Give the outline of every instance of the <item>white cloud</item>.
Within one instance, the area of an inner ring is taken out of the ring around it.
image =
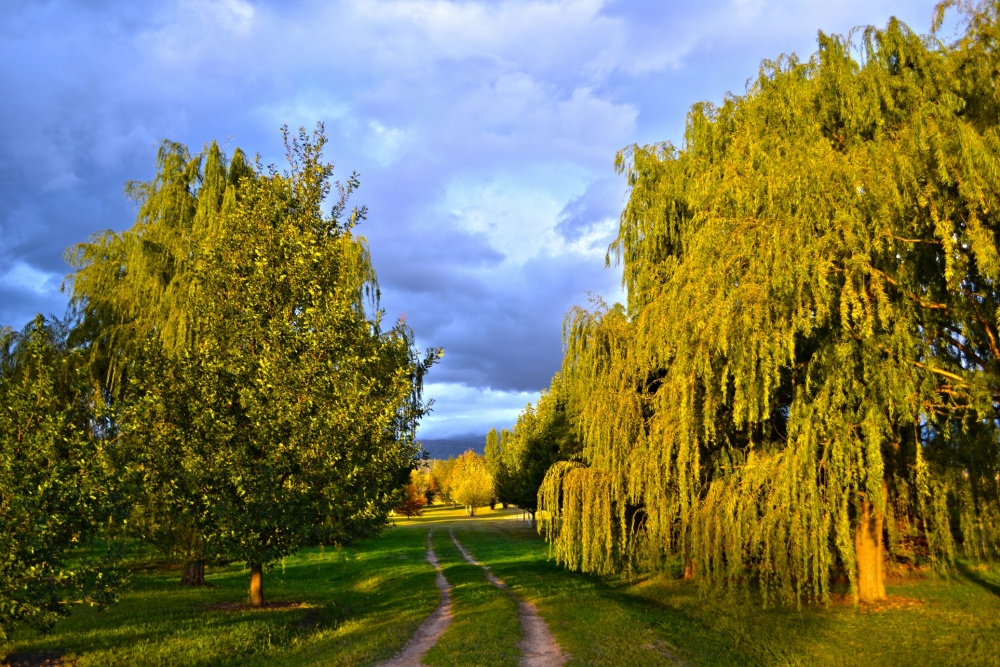
[[[550,160],[563,158],[610,165],[614,151],[627,142],[635,127],[638,111],[634,106],[602,97],[589,87],[576,88],[564,95],[556,83],[543,81],[523,72],[504,74],[475,88],[456,91],[455,99],[448,105],[448,123],[440,128],[454,138],[457,150],[515,157],[521,160]]]
[[[375,119],[368,122],[368,137],[366,141],[366,151],[380,167],[386,167],[394,163],[401,158],[406,149],[413,143],[414,139],[412,133],[402,128],[388,127]]]
[[[457,383],[428,383],[424,390],[425,397],[435,401],[432,413],[422,419],[419,429],[421,438],[443,438],[471,433],[484,433],[494,427],[510,427],[516,420],[519,413],[528,403],[537,401],[540,392],[499,391],[489,388],[472,387]]]
[[[301,91],[293,95],[260,106],[255,115],[265,122],[267,126],[276,128],[286,124],[293,129],[300,127],[312,128],[319,121],[339,123],[343,127],[353,129],[357,127],[357,120],[353,117],[351,104],[334,93],[313,88]]]
[[[567,238],[558,228],[567,204],[579,197],[587,188],[590,176],[576,164],[560,163],[529,165],[519,172],[503,171],[488,177],[472,174],[454,178],[436,207],[438,218],[451,218],[461,230],[483,236],[491,247],[505,257],[504,270],[516,273],[529,260],[547,257],[572,256],[581,263],[601,264],[609,244],[617,232],[617,218],[609,216],[587,221],[587,226],[572,238]],[[484,277],[497,277],[495,266],[487,265],[480,270]]]
[[[159,27],[141,35],[141,43],[155,52],[157,56],[168,63],[196,63],[227,52],[231,38],[248,38],[255,28],[256,12],[253,5],[243,0],[177,0],[158,16]]]
[[[58,293],[62,278],[62,275],[39,270],[23,262],[16,262],[13,266],[0,276],[0,285],[24,291],[28,291],[40,296],[51,296]]]
[[[559,174],[552,174],[548,179],[524,178],[517,174],[503,173],[485,181],[473,182],[458,178],[449,187],[440,205],[442,213],[454,219],[460,228],[485,236],[491,246],[517,265],[542,253],[550,254],[559,247],[559,238],[554,229],[558,215],[567,200],[579,194],[583,189],[582,185],[569,182],[559,183]]]
[[[441,0],[412,0],[390,1],[357,0],[350,3],[344,17],[353,28],[347,36],[347,40],[377,38],[386,47],[371,55],[383,66],[409,68],[416,64],[442,60],[484,59],[497,63],[530,63],[532,68],[540,70],[586,63],[594,45],[603,44],[608,35],[621,31],[616,21],[600,14],[603,2],[596,0],[476,2],[456,2]]]

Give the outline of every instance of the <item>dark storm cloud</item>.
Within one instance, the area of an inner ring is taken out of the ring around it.
[[[495,250],[483,239],[453,228],[440,236],[440,240],[426,239],[422,242],[394,245],[382,238],[374,251],[374,259],[381,287],[403,294],[425,293],[440,294],[456,293],[469,295],[475,298],[481,298],[497,287],[479,278],[475,271],[487,267],[495,266],[504,259],[504,255]]]
[[[0,284],[0,310],[0,314],[10,313],[11,316],[0,319],[0,326],[6,325],[18,330],[32,320],[35,314],[40,314],[49,319],[63,319],[65,315],[65,299],[57,292],[40,293],[25,287]]]
[[[616,293],[618,278],[614,271],[604,270],[602,261],[583,261],[578,257],[539,257],[517,268],[499,267],[484,274],[483,280],[493,288],[487,291],[475,286],[463,288],[464,283],[458,278],[447,293],[437,292],[414,295],[408,302],[413,305],[413,317],[408,319],[425,343],[445,347],[445,358],[433,372],[434,383],[455,383],[504,391],[537,391],[547,385],[561,364],[561,326],[564,315],[574,305],[587,306],[588,292]]]
[[[0,236],[0,321],[19,326],[37,311],[63,316],[66,298],[58,291],[68,267],[62,259],[67,248],[104,228],[122,228],[129,225],[132,209],[122,196],[123,182],[138,172],[148,175],[150,160],[143,155],[154,142],[144,123],[157,123],[157,114],[137,103],[130,77],[117,78],[125,64],[134,59],[125,32],[134,25],[135,15],[128,7],[113,14],[99,11],[112,8],[111,3],[90,3],[67,5],[60,3],[22,3],[0,19],[0,63],[0,87],[12,93],[0,107]],[[35,276],[34,288],[19,284]]]

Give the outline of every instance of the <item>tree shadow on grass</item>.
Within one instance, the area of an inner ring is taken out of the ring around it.
[[[24,651],[9,655],[4,659],[0,658],[0,664],[4,667],[61,667],[65,665],[75,665],[77,660],[64,661],[62,652],[56,651]]]
[[[1000,586],[979,574],[976,569],[963,562],[958,562],[957,569],[960,574],[964,578],[996,596],[1000,597]]]

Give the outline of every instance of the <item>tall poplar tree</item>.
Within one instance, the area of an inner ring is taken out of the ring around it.
[[[502,430],[499,440],[504,474],[502,483],[497,483],[497,494],[500,500],[516,505],[530,514],[534,527],[538,506],[538,492],[548,469],[556,462],[573,458],[578,452],[579,446],[567,410],[567,401],[561,377],[557,374],[547,391],[543,391],[535,406],[529,404],[520,414],[512,431]]]
[[[579,416],[583,461],[553,465],[540,494],[541,505],[557,518],[546,526],[559,562],[595,572],[658,568],[679,557],[706,586],[728,587],[755,575],[766,595],[796,600],[828,598],[831,573],[845,570],[860,601],[884,598],[884,556],[948,563],[959,553],[996,555],[1000,542],[999,350],[1000,102],[994,75],[1000,66],[998,4],[960,5],[965,31],[953,45],[917,35],[894,19],[882,30],[867,28],[854,39],[819,34],[819,51],[805,63],[791,56],[761,63],[760,75],[743,96],[728,96],[721,106],[695,104],[688,116],[684,145],[635,146],[618,154],[617,166],[632,188],[612,250],[623,266],[628,305],[572,311],[567,319],[564,375]],[[937,9],[936,25],[950,4]]]
[[[491,509],[499,499],[505,509],[510,501],[503,497],[502,489],[507,485],[508,473],[507,467],[500,448],[500,436],[494,427],[486,435],[484,458],[487,469],[494,482],[494,495],[491,501]]]

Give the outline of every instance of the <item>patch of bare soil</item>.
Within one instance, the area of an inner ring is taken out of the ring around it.
[[[77,664],[77,659],[65,659],[61,653],[56,651],[37,651],[35,652],[25,652],[15,653],[7,656],[5,660],[0,664],[4,667],[66,667]]]
[[[382,663],[381,667],[419,667],[423,657],[435,644],[444,633],[452,619],[450,586],[444,576],[438,560],[432,546],[432,532],[428,532],[427,541],[427,559],[436,570],[436,584],[441,594],[441,600],[434,612],[424,620],[415,633],[401,651],[388,662]]]
[[[231,602],[210,604],[201,606],[204,611],[225,611],[229,612],[248,611],[268,611],[296,609],[302,607],[304,603],[293,601],[281,601],[277,602],[266,602],[261,606],[254,606],[246,602]]]
[[[522,629],[522,639],[519,645],[521,656],[519,663],[522,667],[562,667],[568,659],[567,655],[562,651],[545,622],[539,615],[535,606],[531,603],[520,599],[507,588],[504,582],[495,576],[488,567],[477,561],[473,557],[457,539],[451,530],[450,535],[453,542],[462,554],[464,559],[469,563],[483,568],[490,583],[498,588],[506,591],[517,601],[519,621]]]
[[[519,617],[523,634],[522,640],[519,644],[522,654],[519,664],[523,667],[560,667],[565,664],[568,656],[564,654],[542,618],[538,615],[537,610],[532,603],[522,600],[518,600],[519,610]]]

